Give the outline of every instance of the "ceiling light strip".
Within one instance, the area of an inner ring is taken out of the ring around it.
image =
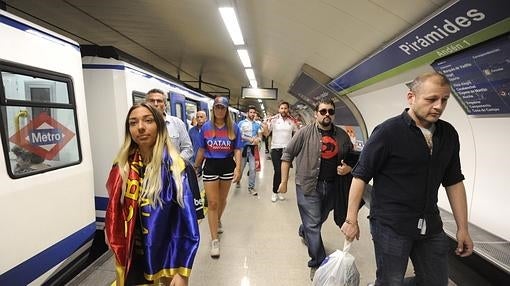
[[[231,7],[220,7],[219,10],[225,25],[234,44],[235,45],[244,45],[244,41],[242,33],[236,16],[235,10]]]
[[[251,80],[256,80],[255,73],[254,75],[254,70],[250,68],[246,68],[248,69],[245,69],[245,73],[246,73],[248,79]]]
[[[242,63],[245,68],[251,68],[251,61],[249,56],[248,51],[247,49],[238,49],[237,52]]]

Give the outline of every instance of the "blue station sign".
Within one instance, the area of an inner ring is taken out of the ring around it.
[[[510,2],[494,0],[460,0],[447,7],[419,26],[411,30],[401,37],[394,41],[383,49],[334,79],[328,84],[330,88],[342,95],[364,87],[420,65],[428,64],[438,59],[510,31]]]

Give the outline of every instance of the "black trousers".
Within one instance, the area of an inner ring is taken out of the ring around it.
[[[268,153],[269,153],[269,142],[268,137],[270,136],[263,136],[263,139],[265,147],[265,152]]]
[[[273,186],[273,193],[277,193],[281,180],[281,160],[283,149],[271,149],[271,158],[273,165],[274,169]]]

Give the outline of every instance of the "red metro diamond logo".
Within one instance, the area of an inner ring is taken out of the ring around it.
[[[40,114],[20,130],[9,138],[9,141],[16,144],[24,149],[29,151],[45,159],[49,160],[53,159],[64,146],[76,135],[70,130],[52,118],[46,113],[40,113]]]

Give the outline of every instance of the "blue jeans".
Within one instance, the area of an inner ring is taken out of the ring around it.
[[[316,190],[309,193],[304,193],[300,185],[296,185],[297,199],[298,208],[302,222],[302,223],[299,229],[299,235],[305,240],[308,247],[308,253],[311,259],[307,262],[309,267],[318,267],[326,257],[325,251],[321,235],[321,229],[322,225],[327,218],[334,205],[335,182],[317,182]]]
[[[407,285],[446,286],[448,283],[448,262],[447,258],[449,246],[446,234],[442,230],[439,234],[428,235],[418,238],[403,236],[396,233],[393,229],[386,225],[381,224],[375,219],[370,219],[370,227],[374,246],[377,268],[375,285]],[[404,282],[404,277],[407,267],[410,257],[414,267],[415,277]]]
[[[255,167],[255,158],[253,153],[252,152],[252,148],[247,148],[246,153],[246,157],[242,157],[241,168],[241,174],[245,173],[244,172],[244,168],[246,164],[246,162],[248,162],[249,168],[249,177],[248,188],[250,189],[254,189],[255,187],[256,172]]]

